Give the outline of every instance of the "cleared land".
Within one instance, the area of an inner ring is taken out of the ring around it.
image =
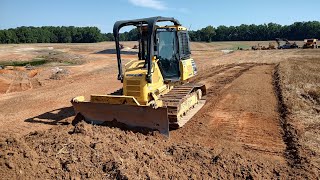
[[[319,177],[320,167],[319,136],[320,112],[320,50],[304,50],[300,49],[290,50],[242,51],[225,53],[220,50],[248,47],[259,42],[223,42],[219,43],[192,43],[192,54],[199,68],[199,75],[191,81],[205,83],[208,90],[206,105],[181,129],[171,131],[168,139],[156,133],[146,135],[128,130],[103,126],[95,126],[81,122],[75,127],[70,124],[75,117],[69,100],[76,95],[88,95],[95,93],[108,94],[122,87],[116,79],[117,70],[113,43],[81,44],[52,44],[0,45],[0,64],[23,62],[44,62],[40,66],[24,68],[13,67],[0,70],[0,176],[5,179],[18,178],[76,178],[139,179],[143,178],[160,179],[199,179],[220,178],[224,179],[237,178],[259,179],[282,178],[307,178],[314,179]],[[124,62],[135,57],[135,51],[127,47],[133,47],[134,42],[125,42]],[[267,46],[268,42],[260,43]]]

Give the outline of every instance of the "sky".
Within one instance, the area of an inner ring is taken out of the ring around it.
[[[215,27],[222,25],[228,26],[246,24],[260,24],[272,22],[284,25],[288,25],[298,21],[320,21],[320,0],[256,0],[158,0],[50,0],[0,0],[0,29],[4,29],[13,28],[21,26],[95,26],[101,29],[103,33],[112,32],[114,21],[158,16],[176,17],[185,27],[195,30],[211,25]]]

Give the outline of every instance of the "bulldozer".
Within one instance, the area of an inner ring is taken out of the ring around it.
[[[76,113],[81,115],[86,121],[98,124],[106,122],[113,122],[123,125],[127,128],[145,128],[158,131],[162,134],[169,136],[169,130],[180,128],[185,124],[202,108],[205,103],[206,88],[204,84],[190,83],[190,78],[197,76],[197,68],[194,59],[191,58],[191,53],[188,33],[187,28],[183,27],[178,20],[168,17],[157,17],[118,21],[114,24],[113,31],[115,42],[118,74],[117,79],[123,84],[122,88],[110,94],[104,95],[92,94],[89,101],[85,100],[84,96],[79,96],[72,99],[71,102]],[[121,51],[119,47],[119,30],[126,26],[135,26],[138,30],[139,36],[138,57],[123,65],[121,57]],[[163,24],[171,23],[168,25],[156,25],[160,22]]]
[[[305,39],[304,42],[303,49],[312,48],[318,48],[318,47],[317,43],[318,39]]]

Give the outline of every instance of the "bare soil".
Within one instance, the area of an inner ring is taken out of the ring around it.
[[[61,51],[68,57],[80,56],[82,62],[69,64],[53,63],[35,67],[31,70],[23,68],[3,69],[0,74],[0,175],[3,179],[87,179],[210,179],[214,178],[225,179],[237,178],[248,179],[297,179],[301,178],[316,179],[319,175],[318,129],[318,108],[319,68],[313,64],[319,64],[320,50],[301,50],[236,51],[224,54],[221,50],[241,45],[241,42],[227,43],[192,43],[193,55],[200,73],[190,81],[206,84],[208,92],[205,106],[182,128],[170,131],[170,139],[155,132],[147,135],[114,127],[91,125],[82,121],[74,127],[70,124],[75,117],[70,101],[75,95],[106,94],[121,88],[121,83],[116,80],[117,71],[113,43],[81,44],[43,44],[0,46],[0,61],[10,58],[17,60],[29,60],[38,56],[40,51],[43,57],[48,50]],[[127,48],[124,57],[125,62],[135,57],[135,52]],[[49,78],[55,75],[57,69],[63,69],[66,74],[58,78]],[[126,42],[125,47],[132,47],[136,42]],[[296,88],[305,87],[303,91],[292,91],[292,87]],[[302,101],[304,105],[297,106],[295,101]],[[78,58],[72,58],[67,60],[78,62]],[[301,66],[310,69],[305,72]],[[301,92],[299,96],[291,92]],[[251,45],[257,42],[246,42]],[[299,60],[305,60],[302,64]]]

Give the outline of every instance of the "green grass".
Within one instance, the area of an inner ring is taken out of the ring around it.
[[[27,66],[25,65],[38,66],[43,65],[49,63],[57,62],[60,63],[67,65],[76,65],[77,63],[70,61],[64,61],[62,62],[49,60],[43,57],[41,58],[37,58],[27,61],[6,61],[0,62],[0,66]]]
[[[250,49],[252,47],[244,44],[233,44],[231,48],[229,49],[232,50],[238,50],[238,48],[246,49]]]
[[[63,63],[67,65],[77,65],[77,63],[76,62],[68,61],[64,61]]]
[[[29,65],[36,66],[42,65],[48,62],[48,61],[42,58],[35,58],[35,59],[28,61],[8,61],[0,62],[0,66],[25,66],[29,64]]]

